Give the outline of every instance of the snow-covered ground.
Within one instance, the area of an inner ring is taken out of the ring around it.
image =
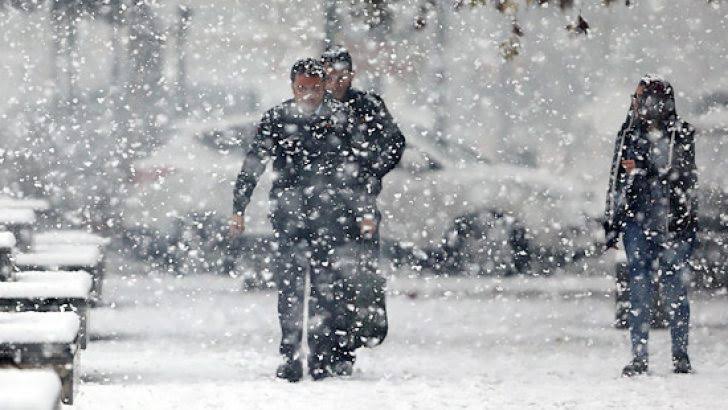
[[[667,331],[653,331],[651,375],[630,380],[620,378],[620,369],[629,359],[627,333],[610,327],[615,313],[610,279],[599,275],[583,278],[568,276],[538,279],[416,279],[404,277],[390,281],[390,334],[382,347],[361,351],[353,378],[290,384],[272,377],[279,360],[277,353],[278,331],[274,291],[240,292],[240,280],[215,276],[148,275],[141,266],[127,265],[124,271],[111,273],[106,288],[109,306],[95,310],[91,317],[92,342],[80,358],[81,382],[75,409],[178,409],[345,408],[349,409],[538,408],[725,408],[728,389],[728,295],[694,295],[691,349],[696,375],[672,375]]]

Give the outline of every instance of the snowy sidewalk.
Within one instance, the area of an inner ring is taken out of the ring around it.
[[[382,347],[361,351],[353,378],[344,380],[304,381],[295,385],[274,379],[279,334],[274,292],[239,292],[239,280],[212,276],[170,277],[123,277],[111,274],[108,280],[108,297],[116,304],[96,310],[91,332],[93,340],[81,361],[82,380],[74,409],[210,409],[345,408],[349,409],[540,408],[670,407],[679,408],[724,408],[728,387],[728,296],[693,299],[692,359],[698,374],[683,377],[671,374],[667,331],[652,332],[652,375],[629,381],[618,376],[629,357],[627,333],[611,328],[615,308],[607,278],[576,279],[572,277],[541,279],[399,279],[392,282],[389,300],[390,334]]]

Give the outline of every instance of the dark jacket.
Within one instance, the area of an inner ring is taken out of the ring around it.
[[[234,192],[234,212],[243,214],[248,205],[254,189],[268,162],[271,161],[275,177],[270,195],[273,200],[283,191],[289,189],[304,189],[315,185],[320,187],[325,186],[336,189],[344,189],[355,184],[359,165],[352,148],[352,134],[356,132],[353,126],[351,113],[345,105],[327,96],[318,111],[312,116],[301,115],[291,99],[271,109],[264,114],[236,181]]]
[[[630,112],[616,139],[608,189],[604,227],[608,246],[614,244],[627,221],[649,213],[652,208],[657,208],[658,195],[664,195],[666,203],[666,212],[661,213],[663,220],[658,221],[665,231],[678,240],[693,240],[698,229],[697,218],[697,198],[696,191],[698,178],[695,160],[694,128],[689,124],[680,120],[676,113],[660,126],[661,136],[664,142],[665,150],[655,150],[652,142],[645,138],[646,132],[645,126]],[[620,162],[626,159],[634,159],[641,170],[638,174],[629,177]],[[661,153],[657,159],[655,152]]]
[[[344,102],[352,111],[362,141],[357,145],[361,151],[360,160],[362,173],[360,177],[361,182],[372,195],[378,195],[381,190],[381,181],[384,176],[397,166],[405,148],[405,138],[380,96],[370,92],[366,92],[350,88],[345,95]]]

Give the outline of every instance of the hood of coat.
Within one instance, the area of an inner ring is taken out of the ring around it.
[[[680,126],[680,119],[677,113],[675,98],[674,89],[670,82],[660,76],[653,74],[647,74],[640,79],[638,85],[643,87],[653,94],[659,94],[664,97],[667,114],[662,122],[662,126],[663,130],[668,131]],[[631,103],[625,120],[622,126],[622,131],[634,131],[635,129],[646,128],[645,120],[638,115],[634,107],[634,100],[635,96],[633,94],[633,99]]]

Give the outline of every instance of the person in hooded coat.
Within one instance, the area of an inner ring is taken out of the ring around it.
[[[628,377],[648,372],[648,340],[650,328],[652,281],[659,281],[664,291],[669,313],[673,368],[675,373],[690,373],[692,369],[688,354],[688,339],[690,312],[687,290],[690,272],[688,261],[696,245],[697,225],[697,172],[695,162],[694,128],[679,118],[676,112],[673,86],[664,79],[648,75],[641,79],[632,100],[631,110],[616,139],[608,192],[604,226],[608,248],[616,248],[621,233],[628,261],[631,313],[628,319],[633,359],[621,372]]]

